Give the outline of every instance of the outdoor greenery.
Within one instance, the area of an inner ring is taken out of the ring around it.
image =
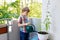
[[[1,5],[0,8],[0,19],[11,18],[18,18],[18,17],[20,13],[20,4],[19,6],[20,0],[16,0],[16,1],[9,4],[6,3],[6,1],[4,1],[4,5]],[[4,22],[4,20],[0,20],[0,24]]]
[[[5,2],[4,1],[4,5],[0,6],[0,19],[5,18],[10,18],[15,17],[13,18],[18,18],[18,17],[20,14],[20,2],[21,1],[17,0],[14,2],[10,2],[12,3],[8,4]],[[31,3],[29,7],[30,8],[30,12],[29,17],[34,17],[41,18],[41,8],[42,4],[40,3]]]
[[[38,3],[34,2],[36,3],[31,3],[29,9],[30,7],[30,14],[29,15],[30,17],[41,18],[42,17],[41,13],[42,15],[42,3]]]
[[[21,5],[18,5],[19,1],[14,1],[16,2],[13,2],[9,4],[8,5],[5,1],[3,6],[0,6],[0,19],[5,18],[12,18],[13,17],[18,18],[18,14],[20,13],[19,9],[20,10],[19,6]]]
[[[17,0],[14,2],[9,3],[9,4],[4,0],[4,5],[0,5],[0,19],[7,18],[18,18],[21,12],[19,11],[21,10],[20,7],[20,0]],[[30,12],[29,17],[41,18],[41,12],[42,14],[41,9],[42,3],[34,2],[35,3],[30,3],[29,9],[30,7]],[[3,21],[0,21],[1,24]]]

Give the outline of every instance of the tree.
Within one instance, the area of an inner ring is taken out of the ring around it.
[[[29,15],[30,17],[41,18],[42,14],[41,16],[42,10],[41,12],[42,8],[41,10],[42,4],[40,3],[33,2],[35,3],[31,3],[29,7],[30,9],[30,14]]]

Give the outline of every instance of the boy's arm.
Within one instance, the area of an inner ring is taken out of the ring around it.
[[[20,16],[18,19],[18,27],[26,25],[29,25],[30,23],[30,22],[22,24],[22,18]]]
[[[23,26],[30,25],[31,23],[30,22],[22,24],[18,22],[18,27]]]
[[[26,23],[22,24],[18,23],[18,27],[26,25],[28,25],[28,23]]]
[[[19,17],[18,20],[18,27],[23,26],[21,17]]]
[[[20,17],[19,16],[18,23],[18,27],[23,26],[30,25],[31,23],[31,18],[29,18],[29,22],[27,23],[22,24],[22,21]]]

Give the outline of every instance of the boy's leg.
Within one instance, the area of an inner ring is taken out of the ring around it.
[[[20,40],[25,40],[25,33],[20,31]]]
[[[25,33],[25,40],[29,40],[29,33]]]

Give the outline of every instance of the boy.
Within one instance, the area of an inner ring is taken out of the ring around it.
[[[26,29],[26,25],[28,25],[32,22],[29,22],[28,18],[28,14],[30,11],[28,7],[26,7],[22,9],[22,12],[18,20],[18,25],[20,28],[20,40],[29,40],[28,37],[29,37],[29,33],[27,33],[25,27]]]

